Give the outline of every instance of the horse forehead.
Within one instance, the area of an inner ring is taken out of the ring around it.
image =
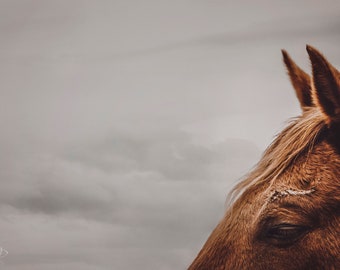
[[[310,188],[312,189],[305,190],[293,189],[277,190],[273,191],[269,199],[269,202],[273,202],[281,198],[289,196],[303,196],[310,195],[316,191],[315,188]]]

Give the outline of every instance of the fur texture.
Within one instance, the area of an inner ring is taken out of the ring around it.
[[[231,194],[231,204],[224,217],[214,230],[188,270],[209,270],[278,269],[301,270],[305,269],[326,270],[340,269],[340,143],[340,79],[339,73],[314,47],[306,46],[312,65],[312,78],[297,66],[286,52],[282,51],[288,73],[303,110],[302,115],[293,120],[277,137],[264,153],[258,165],[234,189]]]

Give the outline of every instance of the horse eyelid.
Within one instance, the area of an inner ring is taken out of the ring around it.
[[[289,240],[289,238],[294,239],[299,237],[310,229],[309,228],[308,226],[292,224],[284,223],[282,224],[275,225],[270,228],[267,229],[266,234],[267,237],[285,240]]]

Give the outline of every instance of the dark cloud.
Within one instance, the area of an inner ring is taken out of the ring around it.
[[[172,208],[180,199],[184,204],[184,200],[199,202],[202,198],[190,198],[190,191],[182,189],[197,185],[204,189],[213,182],[230,183],[243,172],[242,163],[254,162],[260,151],[252,143],[238,139],[229,140],[209,146],[205,146],[194,143],[188,134],[182,132],[174,133],[151,135],[144,140],[127,134],[123,136],[113,136],[107,139],[74,146],[59,156],[35,160],[21,175],[12,175],[12,185],[4,185],[3,193],[15,191],[17,196],[11,194],[2,196],[2,202],[17,208],[29,211],[48,214],[69,213],[92,215],[97,219],[101,214],[103,219],[107,219],[108,215],[115,215],[121,205],[133,207],[155,207],[154,202],[167,204]],[[15,187],[26,182],[27,185],[20,190]],[[3,168],[4,175],[9,169]],[[177,183],[185,181],[190,183]],[[28,173],[25,178],[23,173]]]
[[[206,236],[201,231],[210,231],[223,213],[225,197],[236,176],[240,176],[242,171],[241,160],[250,162],[254,162],[259,151],[252,143],[238,139],[232,139],[208,146],[193,143],[191,136],[185,132],[170,132],[138,138],[134,134],[114,135],[102,140],[75,145],[70,149],[64,150],[59,156],[40,158],[30,162],[24,179],[13,177],[11,181],[19,185],[30,185],[17,190],[10,186],[4,186],[2,193],[8,195],[0,197],[1,204],[13,208],[19,216],[23,215],[27,218],[35,216],[40,222],[33,221],[39,228],[42,224],[39,216],[45,216],[47,220],[69,219],[71,225],[75,219],[89,223],[90,228],[94,222],[103,223],[106,229],[100,232],[90,239],[84,236],[84,240],[106,251],[120,249],[119,254],[130,252],[136,255],[134,259],[145,268],[161,264],[162,260],[137,256],[136,250],[146,250],[150,253],[159,254],[159,258],[167,257],[168,265],[181,264],[173,259],[181,253],[186,254],[183,260],[187,260],[192,254],[191,246],[199,246]],[[80,257],[85,256],[82,250],[74,254],[57,251],[55,255],[40,253],[26,254],[13,254],[21,259],[8,261],[19,267],[23,264],[46,265],[45,263],[63,265],[76,265]],[[56,226],[41,234],[53,239],[53,230],[59,233],[69,228]],[[103,264],[103,268],[120,264],[107,259]],[[91,265],[98,264],[97,258],[80,260]],[[203,216],[208,222],[201,222]],[[79,227],[79,222],[75,222],[75,227]],[[121,166],[121,164],[132,164],[129,166]]]

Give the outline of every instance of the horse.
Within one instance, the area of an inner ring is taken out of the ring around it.
[[[248,269],[265,270],[270,269],[281,270],[331,270],[340,269],[340,72],[314,47],[307,44],[306,48],[311,62],[312,74],[307,74],[295,63],[286,51],[282,50],[284,64],[302,110],[301,115],[291,120],[283,131],[279,133],[263,154],[256,166],[234,188],[230,194],[232,198],[224,216],[208,238],[203,247],[188,269],[193,270],[239,270]]]

